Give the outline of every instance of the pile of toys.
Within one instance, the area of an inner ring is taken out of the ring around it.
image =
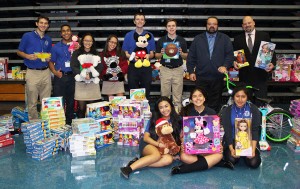
[[[291,130],[291,136],[288,140],[287,143],[288,147],[294,151],[294,152],[299,153],[300,153],[300,99],[295,99],[297,100],[292,100],[290,106],[289,111],[290,109],[291,114],[294,116],[293,121],[294,124],[292,129]]]
[[[286,82],[299,82],[300,80],[300,56],[297,58],[296,54],[276,54],[276,65],[275,69],[272,74],[272,79],[273,81]]]
[[[8,146],[14,144],[14,139],[12,138],[10,133],[9,130],[10,127],[13,127],[12,118],[12,116],[0,116],[0,148],[3,147]]]

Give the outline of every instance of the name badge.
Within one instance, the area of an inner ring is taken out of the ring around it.
[[[70,67],[70,61],[66,61],[65,64],[66,69],[68,67]]]
[[[170,59],[165,59],[166,64],[167,63],[170,63]]]

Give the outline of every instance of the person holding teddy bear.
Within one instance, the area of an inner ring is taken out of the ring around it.
[[[125,167],[121,167],[121,175],[127,179],[129,178],[130,173],[138,169],[149,166],[150,167],[160,167],[170,165],[173,161],[175,154],[170,154],[174,150],[166,148],[168,147],[160,141],[157,132],[157,127],[165,124],[165,120],[171,124],[173,129],[172,135],[177,145],[180,146],[181,141],[180,140],[181,125],[182,125],[180,116],[176,113],[175,108],[172,102],[168,97],[162,96],[156,103],[154,108],[155,110],[150,121],[147,126],[145,130],[144,136],[141,140],[139,146],[141,159],[135,158],[128,163]],[[166,153],[161,154],[160,149],[163,148]],[[160,119],[164,117],[164,120]],[[171,152],[169,153],[165,151]]]
[[[74,98],[78,101],[79,107],[78,117],[81,118],[85,117],[86,105],[88,102],[101,99],[99,80],[98,76],[99,76],[103,68],[103,66],[100,62],[101,59],[96,49],[94,37],[88,33],[83,35],[82,39],[80,43],[80,48],[72,53],[71,63],[71,67],[73,72],[76,76],[75,77],[76,82],[75,83],[75,93]]]

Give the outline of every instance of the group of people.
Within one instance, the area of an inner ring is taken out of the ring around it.
[[[155,122],[160,118],[165,118],[171,123],[174,130],[173,135],[177,144],[182,145],[181,116],[212,115],[219,111],[224,82],[224,74],[232,66],[239,71],[240,81],[259,89],[256,93],[257,97],[267,97],[267,75],[274,67],[274,59],[268,64],[266,69],[259,69],[254,66],[261,41],[270,41],[269,35],[261,31],[256,31],[254,19],[250,16],[244,16],[242,23],[243,33],[234,38],[233,44],[227,35],[218,31],[218,17],[208,17],[206,24],[206,31],[196,36],[190,46],[189,51],[185,39],[176,33],[177,21],[173,19],[167,20],[166,25],[167,34],[159,39],[156,44],[152,33],[144,30],[145,18],[144,13],[136,13],[134,19],[135,29],[127,33],[124,39],[122,48],[117,35],[109,35],[104,48],[100,55],[97,51],[94,36],[89,33],[84,34],[72,54],[68,49],[72,39],[72,31],[70,25],[61,25],[61,32],[62,40],[52,47],[52,39],[45,33],[49,27],[49,19],[41,15],[36,22],[36,30],[23,34],[17,53],[20,57],[24,58],[24,63],[27,67],[26,82],[26,93],[29,119],[38,119],[37,100],[52,96],[51,71],[54,75],[53,86],[53,96],[62,96],[66,105],[66,123],[70,125],[74,115],[74,98],[79,104],[79,117],[85,117],[86,103],[101,99],[102,93],[109,96],[116,95],[124,95],[125,91],[123,80],[104,80],[100,91],[100,85],[92,82],[75,82],[74,76],[83,70],[79,60],[80,55],[88,55],[99,56],[102,62],[94,68],[103,76],[107,73],[108,66],[105,62],[111,57],[116,56],[120,70],[128,79],[129,89],[146,88],[146,98],[150,98],[151,76],[152,69],[148,61],[153,58],[160,59],[161,97],[155,106],[155,110],[140,145],[141,158],[136,158],[120,170],[127,179],[132,171],[146,166],[159,167],[171,164],[174,158],[171,154],[161,155],[156,148],[164,144],[156,142],[158,137],[155,132]],[[239,157],[235,156],[233,126],[235,118],[239,117],[244,118],[249,116],[253,120],[251,129],[253,150],[252,155],[246,158],[247,165],[254,168],[258,167],[260,163],[259,152],[256,148],[259,134],[260,114],[256,106],[246,101],[252,96],[244,87],[236,87],[233,95],[235,103],[223,111],[222,116],[225,132],[223,143],[224,153],[220,153],[208,155],[187,155],[182,149],[179,156],[183,164],[172,169],[173,174],[188,172],[207,169],[217,165],[233,168]],[[182,108],[183,76],[183,59],[187,60],[187,70],[191,81],[195,81],[196,89],[191,92],[190,99],[192,103],[186,107]],[[239,68],[236,61],[234,61],[233,51],[243,49],[250,66]],[[165,48],[168,43],[176,44],[176,50],[177,58],[165,58],[166,51],[175,52]],[[38,58],[35,52],[44,52],[51,53],[50,57],[43,60]],[[84,79],[88,80],[92,78],[92,73],[87,73]],[[116,72],[110,72],[112,78],[118,78]]]
[[[222,144],[222,148],[221,153],[192,155],[185,153],[183,142],[182,125],[182,116],[195,116],[216,115],[216,112],[212,109],[205,105],[207,95],[204,89],[200,87],[197,87],[190,92],[190,104],[182,108],[179,114],[175,111],[174,103],[167,97],[163,96],[159,98],[155,105],[152,117],[145,130],[144,137],[141,139],[139,148],[140,158],[136,157],[128,163],[125,167],[121,167],[121,173],[127,180],[131,172],[144,167],[160,167],[172,164],[175,159],[179,159],[183,162],[181,165],[173,167],[171,170],[171,175],[206,170],[214,166],[223,167],[234,169],[234,166],[238,163],[241,158],[245,160],[246,165],[252,168],[258,168],[261,162],[260,152],[257,147],[260,132],[261,116],[259,109],[249,101],[249,92],[245,85],[239,85],[234,89],[233,94],[234,104],[222,110],[221,118],[224,129],[224,134]],[[235,127],[235,118],[248,118],[252,119],[251,132],[252,138],[251,143],[252,151],[252,155],[243,157],[237,156],[235,150]],[[179,154],[165,154],[161,155],[158,148],[166,148],[163,143],[158,142],[158,136],[155,130],[157,121],[161,118],[167,119],[174,129],[172,134],[178,146],[181,146],[181,150]]]

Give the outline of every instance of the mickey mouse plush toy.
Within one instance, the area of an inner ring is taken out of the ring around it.
[[[134,65],[137,68],[141,68],[142,66],[147,67],[151,66],[150,65],[150,61],[146,58],[146,56],[148,53],[147,48],[146,48],[148,45],[148,40],[152,39],[151,38],[151,35],[148,33],[146,33],[143,37],[141,34],[141,36],[136,33],[134,33],[134,38],[136,42],[136,46],[137,46],[130,56],[129,61],[132,61],[135,57],[136,61]]]

